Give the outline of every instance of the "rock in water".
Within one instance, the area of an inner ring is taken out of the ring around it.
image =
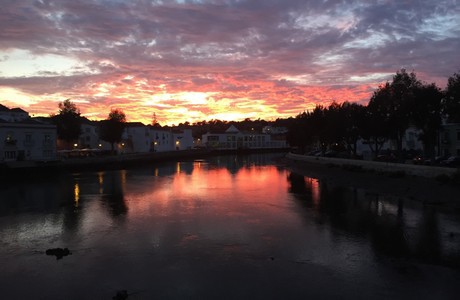
[[[127,290],[119,290],[121,291],[117,291],[116,295],[113,297],[111,298],[114,300],[126,300],[128,298],[128,294]]]
[[[51,248],[46,250],[46,255],[51,255],[56,256],[56,259],[62,259],[62,257],[66,256],[71,254],[71,253],[68,248]]]

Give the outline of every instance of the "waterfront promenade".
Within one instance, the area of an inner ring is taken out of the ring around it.
[[[397,199],[407,199],[422,203],[428,206],[435,206],[439,209],[446,209],[452,212],[460,213],[460,185],[458,185],[458,169],[432,166],[426,166],[357,160],[307,156],[288,153],[285,160],[287,167],[292,170],[308,177],[317,179],[332,186],[342,186],[362,190],[377,194],[384,195]]]

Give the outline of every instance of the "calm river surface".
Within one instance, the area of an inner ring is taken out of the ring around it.
[[[126,170],[82,173],[21,183],[0,184],[0,299],[111,299],[120,290],[127,290],[131,299],[456,299],[460,293],[460,216],[422,207],[415,202],[327,184],[292,172],[275,162],[276,155],[262,155],[213,157],[200,160],[167,163]],[[73,254],[61,258],[45,255],[45,249],[68,247]]]

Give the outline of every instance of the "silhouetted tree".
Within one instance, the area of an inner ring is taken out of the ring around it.
[[[411,121],[411,114],[415,101],[414,90],[422,84],[417,80],[415,72],[408,74],[405,69],[402,69],[395,74],[391,83],[387,83],[378,90],[372,97],[369,103],[368,108],[372,116],[379,120],[380,126],[385,126],[388,131],[388,137],[395,141],[398,156],[402,159],[402,141],[409,126]],[[374,128],[379,131],[381,129]]]
[[[341,104],[336,103],[338,102],[332,102],[324,111],[324,117],[321,123],[321,126],[324,127],[324,136],[321,141],[326,144],[329,149],[338,150],[343,150],[344,146],[344,138],[346,133],[345,122],[345,114]]]
[[[60,103],[59,104],[59,113],[56,115],[52,115],[51,118],[53,122],[57,127],[57,134],[58,138],[62,140],[66,143],[66,147],[70,147],[70,144],[74,141],[78,139],[81,133],[81,124],[82,120],[80,116],[80,111],[74,103],[69,100],[71,99],[67,99]]]
[[[437,140],[437,135],[441,125],[441,103],[443,96],[443,94],[439,88],[433,83],[431,84],[426,84],[416,87],[414,91],[415,102],[412,108],[412,115],[411,119],[416,127],[422,130],[421,136],[418,138],[423,142],[424,148],[425,156],[434,158],[435,154],[435,148]]]
[[[389,108],[386,104],[387,99],[391,97],[391,88],[388,82],[384,85],[379,87],[377,91],[374,92],[367,106],[363,119],[363,123],[361,132],[362,136],[368,143],[370,149],[374,156],[376,157],[386,141],[388,140],[390,134],[389,125],[390,121],[389,117],[390,113]]]
[[[390,133],[392,137],[395,141],[398,154],[402,159],[402,141],[406,131],[411,122],[410,115],[415,103],[415,97],[414,92],[422,83],[416,78],[416,74],[412,72],[408,74],[405,69],[402,69],[396,73],[390,86],[391,88],[391,96],[388,100],[387,105],[388,105]]]
[[[126,116],[121,109],[111,109],[108,118],[100,123],[100,138],[105,141],[111,143],[112,152],[114,152],[114,144],[120,142],[121,140],[126,121]]]
[[[326,113],[327,109],[321,105],[316,105],[313,111],[308,115],[308,119],[307,124],[309,131],[309,135],[311,135],[310,139],[320,147],[322,152],[325,152],[330,142],[329,134],[329,128],[325,126],[327,125]]]
[[[306,150],[306,146],[312,143],[312,136],[311,127],[309,123],[310,113],[304,112],[291,119],[290,123],[288,126],[288,132],[286,138],[289,144],[293,147],[299,148],[299,152],[303,154]]]
[[[447,87],[445,93],[445,97],[443,103],[443,112],[447,117],[449,122],[458,123],[460,122],[460,73],[454,73],[450,78],[449,76]]]
[[[355,103],[344,102],[341,106],[341,112],[343,115],[344,140],[344,141],[350,154],[356,157],[357,153],[357,141],[361,138],[362,132],[362,128],[364,125],[364,120],[366,111],[365,107],[359,104]]]
[[[154,111],[152,119],[151,126],[155,128],[161,128],[161,126],[157,119],[156,114]]]

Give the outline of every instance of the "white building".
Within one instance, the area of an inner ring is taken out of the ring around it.
[[[29,119],[29,114],[25,111],[20,108],[16,108],[10,109],[0,104],[0,119],[1,119],[8,122],[16,122],[23,121]]]
[[[460,123],[447,123],[442,126],[439,137],[440,137],[439,145],[440,149],[440,154],[447,156],[453,155],[460,156]]]
[[[159,152],[182,150],[192,149],[193,143],[192,131],[189,129],[183,131],[147,126],[138,122],[133,122],[131,123],[127,123],[122,137],[121,149],[119,150],[125,153],[136,153]]]
[[[268,125],[269,126],[264,126],[262,129],[262,133],[273,135],[276,135],[287,134],[288,130],[286,127],[276,127]]]
[[[152,139],[151,136],[150,128],[139,122],[127,122],[125,126],[122,136],[122,140],[121,147],[120,151],[126,153],[144,153],[151,152]]]
[[[193,145],[193,139],[191,130],[187,130],[181,131],[158,127],[147,126],[139,122],[126,122],[122,135],[121,142],[114,146],[118,153],[137,153],[160,152],[182,150],[191,149]],[[81,126],[81,133],[78,143],[75,148],[82,149],[86,149],[111,150],[111,144],[99,138],[99,130],[100,122],[84,119]]]
[[[150,129],[151,135],[151,151],[154,152],[159,152],[172,151],[174,150],[173,143],[173,136],[172,131],[168,129],[164,129],[155,127],[151,127]]]
[[[411,151],[422,152],[423,150],[423,143],[419,139],[420,133],[421,135],[421,130],[411,125],[406,131],[403,137],[402,142],[402,149],[407,151]],[[360,139],[357,144],[357,154],[362,156],[366,159],[373,159],[373,154],[370,149],[369,144],[366,140]],[[384,141],[381,151],[396,151],[397,147],[395,142],[391,140]]]
[[[174,149],[177,150],[188,150],[192,148],[194,143],[194,142],[191,129],[186,129],[182,131],[174,130],[173,130],[172,134],[172,138],[174,145]]]
[[[232,125],[224,132],[208,132],[202,136],[202,142],[206,147],[216,149],[252,149],[275,148],[283,148],[287,147],[286,140],[277,140],[272,141],[270,134],[257,133],[252,131],[250,132],[243,132],[239,131],[236,127]]]
[[[83,117],[81,125],[81,133],[79,137],[79,141],[76,147],[82,149],[86,148],[87,149],[92,149],[109,150],[111,146],[109,143],[100,140],[99,135],[99,122],[91,121]]]
[[[30,119],[28,113],[20,109],[13,109],[8,112],[8,108],[1,106],[0,127],[0,161],[13,161],[18,160],[41,161],[56,160],[56,139],[57,135],[56,126],[43,123]]]

